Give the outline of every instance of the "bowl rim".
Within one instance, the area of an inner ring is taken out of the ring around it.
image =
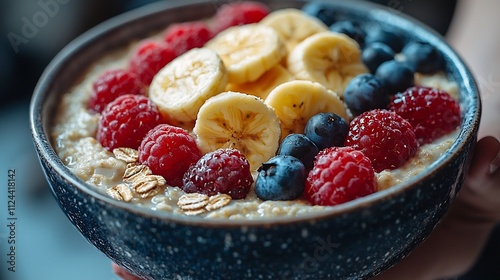
[[[392,25],[398,25],[402,29],[411,29],[418,33],[429,42],[437,46],[456,68],[460,78],[463,78],[463,86],[473,102],[470,104],[477,113],[470,119],[466,119],[468,126],[463,124],[452,146],[430,166],[431,170],[424,171],[405,182],[367,196],[329,208],[324,211],[304,214],[297,216],[251,219],[206,218],[153,210],[149,208],[113,199],[81,180],[66,167],[51,146],[50,131],[46,131],[42,114],[45,102],[48,98],[52,82],[57,78],[56,74],[63,69],[68,59],[79,50],[87,47],[96,41],[101,42],[104,35],[141,19],[153,16],[166,10],[188,5],[206,4],[207,0],[196,0],[188,2],[180,0],[156,2],[116,16],[94,27],[76,38],[60,51],[45,69],[36,86],[30,104],[30,128],[39,159],[47,162],[52,169],[79,191],[101,203],[144,217],[193,226],[199,226],[225,228],[246,227],[267,227],[286,224],[311,223],[360,210],[367,209],[372,205],[386,201],[399,194],[415,187],[420,180],[434,175],[448,164],[460,150],[464,149],[467,142],[473,141],[478,129],[481,112],[481,102],[477,85],[468,67],[441,35],[417,20],[390,8],[378,4],[361,1],[318,1],[332,4],[339,7],[371,13],[371,18],[377,19],[392,20]],[[307,4],[307,0],[297,0],[303,4]],[[54,194],[53,186],[49,184]]]

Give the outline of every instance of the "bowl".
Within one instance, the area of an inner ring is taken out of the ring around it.
[[[193,20],[212,16],[217,8],[213,0],[181,1],[158,2],[116,17],[94,28],[72,42],[57,55],[44,72],[35,90],[30,107],[31,128],[36,151],[53,194],[64,213],[85,238],[113,261],[145,279],[364,279],[380,273],[401,259],[427,237],[446,212],[463,182],[479,125],[481,108],[478,90],[470,71],[460,58],[440,35],[413,19],[378,5],[355,1],[325,1],[332,5],[340,17],[346,17],[359,21],[368,27],[379,26],[397,31],[406,36],[406,40],[418,40],[431,43],[443,53],[447,72],[458,85],[463,116],[463,122],[457,138],[448,151],[422,173],[395,187],[334,207],[318,214],[276,219],[248,220],[213,220],[154,211],[112,199],[83,182],[66,168],[53,149],[50,136],[56,106],[62,95],[74,85],[82,70],[106,53],[165,28],[169,23]],[[308,1],[275,0],[265,3],[274,9],[289,7],[299,8]]]

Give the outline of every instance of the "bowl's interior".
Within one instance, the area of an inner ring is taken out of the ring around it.
[[[51,146],[50,133],[55,110],[60,97],[78,82],[77,78],[95,61],[105,54],[125,46],[129,43],[163,30],[170,23],[200,19],[212,16],[217,8],[217,2],[202,0],[191,1],[187,4],[181,0],[159,2],[117,17],[89,31],[68,45],[48,66],[35,90],[30,109],[32,134],[40,156],[46,160],[75,187],[99,200],[141,215],[153,216],[178,222],[211,225],[220,225],[220,220],[205,219],[198,217],[190,217],[155,211],[115,200],[97,191],[80,180],[65,167]],[[349,18],[363,24],[367,29],[379,27],[395,30],[406,36],[406,40],[416,40],[428,42],[438,48],[444,55],[446,62],[446,70],[450,78],[457,83],[463,112],[463,123],[457,139],[450,149],[424,172],[399,185],[363,198],[330,208],[321,213],[296,217],[251,221],[223,220],[226,226],[248,224],[261,225],[294,222],[303,220],[320,219],[359,209],[368,207],[381,201],[389,199],[410,188],[425,178],[437,172],[450,161],[452,157],[464,148],[464,144],[474,137],[479,125],[480,113],[480,101],[477,87],[469,70],[460,58],[450,47],[440,35],[416,21],[399,13],[377,5],[358,1],[323,1],[334,5],[340,18]],[[293,0],[295,1],[277,0],[265,3],[274,9],[289,7],[299,8],[308,1]]]

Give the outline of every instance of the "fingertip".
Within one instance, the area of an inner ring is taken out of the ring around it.
[[[470,171],[471,175],[486,172],[487,174],[491,174],[497,170],[500,165],[500,142],[494,137],[490,136],[486,136],[478,141],[475,147],[472,165]]]
[[[115,263],[112,263],[112,267],[113,273],[117,275],[119,277],[124,280],[141,280],[141,279],[133,275],[126,271],[126,270]]]
[[[495,156],[496,155],[492,161],[490,163],[489,170],[489,174],[492,174],[498,170],[500,166],[500,142],[496,138],[489,136],[488,138],[491,143],[490,145],[497,147],[493,150],[497,152],[494,152]]]

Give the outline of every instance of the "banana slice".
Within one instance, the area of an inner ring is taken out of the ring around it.
[[[320,20],[314,17],[308,15],[297,9],[290,8],[286,9],[283,9],[272,12],[263,19],[261,20],[259,24],[271,27],[279,34],[289,52],[294,49],[296,45],[311,35],[328,30],[328,27]]]
[[[347,121],[350,121],[351,116],[344,104],[336,93],[327,89],[320,84],[315,82],[302,80],[296,80],[281,84],[274,89],[265,100],[265,103],[274,109],[280,120],[282,134],[281,135],[282,139],[291,133],[304,133],[304,129],[307,122],[311,117],[319,113],[326,112],[330,112],[335,113],[342,117]]]
[[[278,148],[281,133],[279,120],[273,109],[265,104],[262,99],[255,96],[234,92],[225,92],[207,100],[205,104],[200,108],[193,132],[197,137],[198,145],[203,153],[206,153],[221,148],[235,148],[242,152],[246,157],[249,162],[252,172],[260,167],[262,163],[274,156]]]
[[[368,70],[361,60],[359,46],[356,41],[343,34],[332,32],[321,32],[309,37],[299,44],[296,47],[288,56],[287,63],[288,69],[296,79],[315,81],[342,96],[345,88],[352,78],[362,73],[367,73]]]
[[[246,83],[240,84],[228,84],[226,88],[227,91],[231,91],[240,92],[257,96],[263,99],[265,99],[272,90],[278,85],[295,79],[286,69],[286,68],[279,64],[278,64],[266,72],[257,80],[253,82]]]
[[[206,48],[198,48],[189,51],[173,60],[158,72],[154,78],[149,88],[149,97],[158,107],[167,122],[184,127],[189,126],[195,121],[198,112],[200,108],[207,99],[223,91],[226,87],[228,78],[226,69],[222,61],[214,51]]]
[[[250,25],[235,26],[227,29],[208,42],[205,46],[216,51],[223,61],[228,71],[229,82],[238,84],[255,81],[263,74],[280,62],[287,53],[278,35],[272,28],[256,24],[248,24]]]

